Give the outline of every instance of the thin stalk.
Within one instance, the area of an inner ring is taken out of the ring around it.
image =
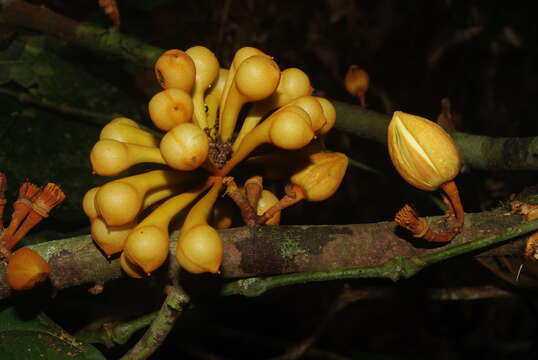
[[[78,340],[87,343],[95,343],[102,344],[110,348],[111,347],[117,344],[125,344],[132,336],[136,332],[149,326],[157,316],[159,312],[153,312],[132,320],[131,321],[112,323],[105,323],[97,330],[90,332],[81,332],[75,335]]]
[[[28,93],[11,90],[6,88],[0,87],[0,94],[9,96],[14,98],[18,101],[23,104],[33,105],[67,115],[72,115],[92,119],[97,124],[102,125],[114,118],[122,116],[120,113],[102,113],[81,109],[80,108],[61,103],[57,103],[48,99],[34,96]]]
[[[121,359],[124,360],[131,360],[146,359],[152,355],[161,345],[164,341],[166,337],[172,329],[176,321],[182,313],[186,306],[190,301],[189,297],[181,288],[174,286],[168,287],[168,295],[157,315],[152,322],[150,327],[143,336]]]
[[[376,169],[360,162],[355,160],[348,157],[349,165],[350,165],[356,168],[372,173],[379,176],[383,176],[383,173]]]

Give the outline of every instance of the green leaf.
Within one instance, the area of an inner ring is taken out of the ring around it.
[[[44,314],[40,313],[28,319],[24,319],[22,314],[18,313],[14,306],[7,308],[0,312],[0,356],[2,360],[45,359],[81,359],[96,360],[105,359],[101,353],[93,346],[79,342]]]
[[[69,62],[63,58],[76,56],[75,50],[58,41],[42,36],[20,38],[14,40],[6,50],[0,52],[0,85],[13,82],[29,90],[33,95],[43,97],[51,100],[55,103],[63,103],[89,110],[121,113],[138,120],[135,102],[121,90],[113,85],[105,78],[97,77],[81,64]]]
[[[8,205],[4,212],[5,218],[10,216],[13,202],[16,200],[18,188],[26,179],[40,186],[52,182],[60,185],[66,195],[65,201],[28,234],[27,238],[33,237],[45,230],[61,231],[61,234],[50,233],[46,236],[40,236],[39,241],[70,236],[81,227],[89,224],[81,206],[82,197],[89,188],[100,185],[111,179],[92,175],[89,154],[92,147],[99,137],[100,128],[94,124],[75,119],[69,119],[46,110],[36,109],[29,111],[14,99],[6,96],[0,96],[0,117],[2,121],[0,132],[0,171],[6,174],[8,183],[7,191]]]

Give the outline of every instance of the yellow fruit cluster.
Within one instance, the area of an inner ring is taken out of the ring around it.
[[[315,138],[319,139],[334,126],[336,115],[333,105],[326,99],[312,95],[313,90],[308,76],[298,68],[281,69],[272,57],[253,47],[243,47],[237,51],[229,69],[223,69],[212,51],[202,46],[195,46],[184,51],[175,49],[164,52],[155,63],[155,75],[163,90],[154,95],[149,102],[149,114],[154,125],[165,133],[162,138],[141,128],[136,122],[126,118],[114,119],[104,127],[90,155],[93,172],[103,176],[116,176],[136,164],[145,163],[157,164],[155,169],[139,174],[120,178],[88,191],[83,200],[83,208],[90,220],[93,239],[107,256],[121,253],[121,267],[132,277],[148,276],[167,260],[169,249],[169,225],[177,214],[191,206],[184,218],[175,254],[180,266],[192,273],[218,273],[223,255],[223,244],[216,229],[231,225],[231,221],[223,215],[213,215],[216,201],[232,170],[262,144],[272,145],[272,149],[299,152],[283,162],[298,162],[289,175],[292,183],[304,188],[306,200],[317,201],[325,199],[334,193],[342,180],[347,164],[347,157],[342,154],[324,152],[323,146],[307,147]],[[253,206],[258,217],[273,208],[265,224],[279,224],[278,197],[262,188]],[[239,116],[246,103],[252,103],[246,116]],[[307,149],[317,148],[316,155]]]

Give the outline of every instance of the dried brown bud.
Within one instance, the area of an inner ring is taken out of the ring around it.
[[[51,271],[51,269],[48,263],[36,252],[28,248],[21,248],[13,253],[9,258],[9,262],[7,268],[7,277],[9,285],[16,290],[27,290],[33,288],[37,283],[46,280]]]

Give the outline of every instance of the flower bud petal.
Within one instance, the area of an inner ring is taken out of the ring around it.
[[[460,170],[460,157],[458,147],[452,138],[437,124],[427,119],[418,116],[396,111],[388,127],[388,148],[391,159],[398,172],[408,183],[422,190],[433,191],[443,184],[450,181],[456,177]]]
[[[341,153],[320,152],[309,156],[309,164],[305,167],[293,174],[291,178],[291,182],[300,186],[305,190],[308,201],[321,201],[326,199],[333,195],[339,187],[347,168],[348,162],[347,156]]]

